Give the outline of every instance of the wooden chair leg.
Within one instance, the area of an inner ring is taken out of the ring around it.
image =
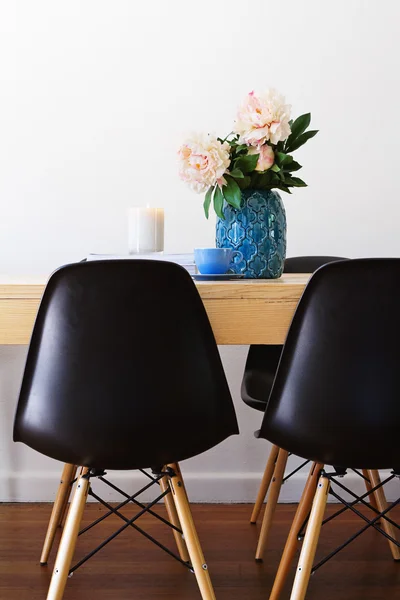
[[[379,511],[382,512],[386,509],[388,505],[383,488],[383,486],[374,492],[374,494],[377,505]],[[381,525],[385,532],[392,537],[397,540],[396,531],[392,524],[382,518],[381,521]],[[373,487],[381,483],[379,472],[376,470],[368,470],[370,482]],[[400,548],[388,539],[389,546],[394,560],[400,560]]]
[[[319,537],[324,514],[328,497],[330,482],[326,477],[322,476],[319,481],[316,492],[300,556],[290,600],[304,600],[306,594]]]
[[[75,548],[81,521],[85,506],[90,483],[89,478],[85,476],[80,476],[77,482],[75,493],[67,517],[58,551],[54,569],[47,597],[47,600],[62,600]]]
[[[75,475],[76,469],[75,465],[65,464],[63,470],[59,486],[53,507],[47,531],[44,543],[40,560],[40,565],[46,565],[55,537],[57,528],[60,522],[65,505],[66,507],[71,490],[71,482]]]
[[[72,490],[73,484],[74,479],[76,478],[77,469],[76,465],[75,468],[72,473],[70,483],[69,492],[67,492],[61,514],[58,523],[58,527],[62,527],[63,522],[64,522]]]
[[[366,479],[364,480],[365,482],[366,489],[369,493],[370,492],[373,486],[372,486],[370,481],[369,478],[369,473],[367,469],[363,469],[362,471],[363,475]],[[374,493],[370,493],[369,496],[369,501],[372,506],[377,510],[379,510],[378,507],[375,497]]]
[[[290,570],[290,568],[296,552],[298,541],[298,535],[302,526],[310,512],[321,471],[325,465],[313,463],[310,470],[305,487],[302,494],[286,543],[272,589],[269,600],[278,600],[281,595]]]
[[[278,457],[276,463],[272,480],[270,487],[266,506],[261,529],[255,557],[256,561],[262,561],[266,547],[269,533],[279,496],[287,460],[289,454],[285,450],[279,449]]]
[[[176,475],[169,478],[169,483],[173,495],[176,508],[183,532],[192,565],[200,591],[203,600],[215,600],[215,594],[212,585],[207,565],[204,558],[191,513],[190,508],[183,481],[178,465],[176,463],[168,465],[174,471]]]
[[[256,524],[259,515],[266,496],[268,491],[269,486],[272,478],[275,466],[279,451],[279,447],[275,445],[272,445],[263,476],[257,496],[253,509],[250,521],[252,524]]]
[[[164,500],[169,520],[175,527],[182,529],[179,519],[175,504],[173,494],[169,494],[164,497]],[[178,550],[180,558],[185,562],[189,562],[190,559],[185,541],[180,533],[173,528],[173,533]],[[160,480],[160,487],[163,492],[167,490],[169,485],[167,477]]]

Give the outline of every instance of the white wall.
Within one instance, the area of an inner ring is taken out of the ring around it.
[[[129,205],[148,203],[166,207],[166,251],[189,252],[194,246],[214,244],[214,218],[207,222],[202,215],[202,198],[188,191],[177,178],[176,151],[186,132],[200,130],[229,133],[237,105],[248,91],[274,86],[286,94],[295,115],[311,110],[312,124],[321,133],[297,154],[310,187],[285,198],[288,219],[288,254],[338,254],[352,257],[400,255],[398,184],[397,177],[400,124],[397,114],[400,97],[398,77],[400,49],[398,30],[400,5],[397,1],[337,0],[334,4],[317,0],[288,0],[282,3],[265,0],[203,0],[199,2],[154,0],[144,3],[126,0],[72,0],[68,2],[8,0],[0,4],[0,273],[16,276],[47,274],[58,265],[84,257],[88,252],[127,252],[126,210]],[[252,500],[268,445],[251,437],[260,417],[241,404],[238,393],[247,348],[222,348],[223,359],[237,406],[242,434],[185,466],[196,499]],[[0,499],[50,499],[59,465],[11,443],[11,423],[26,349],[2,347],[0,353]],[[285,491],[285,499],[295,499],[302,477]]]

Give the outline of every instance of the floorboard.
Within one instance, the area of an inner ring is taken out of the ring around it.
[[[193,513],[218,600],[267,600],[295,507],[291,505],[279,505],[272,530],[272,535],[264,563],[255,564],[254,555],[259,527],[249,525],[250,505],[193,505]],[[69,579],[63,600],[179,600],[200,599],[194,576],[178,563],[133,530],[128,530],[102,550]],[[393,562],[386,540],[375,531],[368,531],[323,567],[312,578],[306,600],[400,600],[400,563]],[[45,600],[54,560],[54,552],[47,567],[39,567],[40,551],[51,508],[49,504],[0,504],[0,600]],[[358,518],[346,512],[339,519],[324,527],[318,553],[321,557],[359,527]],[[99,525],[79,539],[75,557],[78,559],[118,528],[120,521],[114,516]],[[141,526],[174,550],[172,533],[151,516],[141,518]],[[102,514],[105,509],[96,504],[89,504],[84,515],[84,525]],[[281,600],[289,598],[291,589],[289,584]],[[124,511],[127,516],[135,514],[132,508]],[[160,506],[156,509],[164,515],[164,508]],[[400,511],[395,517],[400,521]]]

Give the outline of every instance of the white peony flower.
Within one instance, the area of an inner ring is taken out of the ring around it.
[[[192,190],[198,193],[204,193],[210,186],[214,186],[217,182],[221,187],[225,182],[223,176],[230,164],[230,145],[226,142],[220,143],[215,136],[204,134],[197,134],[192,136],[186,143],[182,145],[179,151],[180,166],[179,171],[180,178],[188,184]]]
[[[289,125],[291,106],[284,103],[286,99],[273,88],[261,94],[249,93],[245,100],[239,109],[234,127],[234,131],[240,135],[240,142],[260,148],[267,141],[276,144],[287,139],[291,132]]]

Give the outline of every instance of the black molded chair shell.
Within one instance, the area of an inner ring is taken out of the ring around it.
[[[398,305],[400,294],[400,259],[358,259],[328,264],[320,268],[312,277],[301,299],[289,331],[260,432],[260,436],[297,455],[326,464],[345,465],[350,468],[384,469],[400,467],[400,313]]]
[[[313,273],[322,266],[329,263],[344,260],[348,260],[344,257],[328,256],[299,256],[297,257],[293,257],[286,259],[284,266],[284,273]]]
[[[179,461],[207,450],[238,431],[234,408],[216,344],[202,301],[189,274],[178,265],[161,261],[122,260],[85,262],[65,266],[54,273],[48,282],[36,320],[29,350],[14,427],[14,438],[46,455],[64,462],[97,468],[128,469],[151,467]]]
[[[282,345],[251,345],[248,354],[243,378],[241,388],[241,396],[243,401],[252,408],[264,412],[270,394],[283,347]],[[284,267],[284,273],[311,273],[323,265],[328,263],[345,259],[340,257],[326,256],[301,256],[286,259]]]
[[[279,345],[251,345],[248,352],[244,373],[241,385],[241,397],[245,404],[254,409],[264,412],[270,394],[282,351],[283,346]]]

